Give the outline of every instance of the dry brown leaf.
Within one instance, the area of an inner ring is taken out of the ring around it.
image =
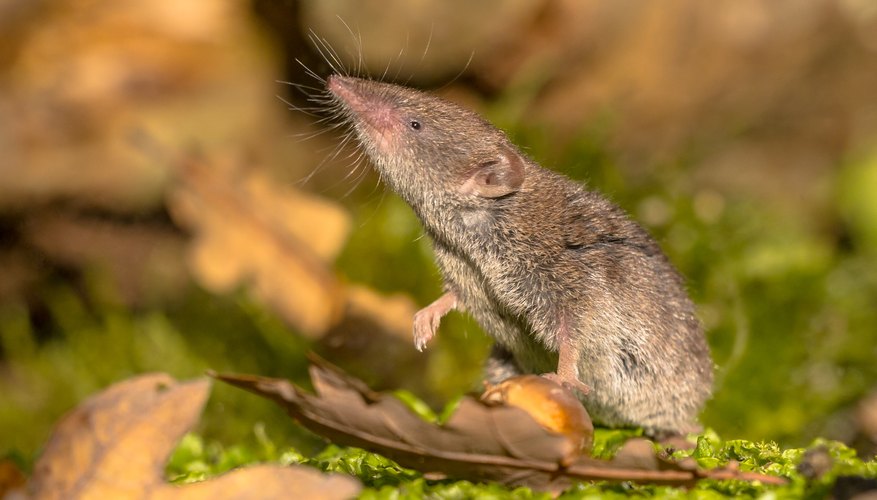
[[[422,420],[396,398],[372,392],[361,380],[353,378],[322,360],[315,359],[309,371],[317,394],[311,394],[285,380],[245,375],[213,375],[221,380],[277,402],[305,427],[339,444],[359,447],[374,451],[397,461],[400,465],[422,471],[428,478],[451,477],[480,481],[493,481],[555,492],[564,490],[576,480],[603,480],[678,485],[689,485],[701,478],[759,480],[769,484],[783,483],[784,479],[730,469],[699,470],[689,460],[679,463],[662,459],[638,440],[633,441],[620,452],[618,460],[606,461],[582,456],[566,467],[562,465],[576,444],[565,437],[545,430],[526,411],[510,406],[491,406],[471,397],[464,398],[445,425],[435,425]]]
[[[305,333],[315,337],[319,336],[338,320],[343,311],[344,299],[341,285],[329,266],[342,246],[350,226],[349,215],[337,205],[293,189],[275,186],[257,170],[242,171],[223,164],[208,165],[192,158],[180,164],[178,188],[167,202],[176,221],[195,232],[195,240],[190,253],[189,264],[195,277],[202,286],[215,293],[223,293],[244,284],[260,299]]]
[[[547,432],[521,409],[507,406],[489,406],[473,398],[463,398],[454,414],[445,425],[439,426],[428,423],[410,411],[400,400],[372,392],[362,383],[323,363],[310,366],[311,379],[318,395],[309,394],[285,380],[248,376],[216,375],[219,379],[269,398],[280,404],[305,427],[337,443],[378,451],[405,466],[417,469],[436,477],[440,475],[517,483],[523,482],[510,480],[513,474],[528,474],[533,467],[556,471],[560,462],[569,454],[574,445],[565,437]]]
[[[190,499],[213,498],[276,498],[294,491],[323,492],[325,498],[348,498],[357,493],[360,487],[355,479],[345,476],[325,476],[317,471],[304,467],[258,466],[240,469],[214,479],[192,485],[174,486],[164,482],[164,464],[178,441],[196,423],[209,393],[209,382],[204,379],[179,383],[166,374],[147,374],[118,383],[88,399],[59,422],[37,464],[27,489],[34,499],[75,498],[143,498],[152,499],[175,498]]]

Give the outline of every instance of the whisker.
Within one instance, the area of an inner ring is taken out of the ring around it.
[[[354,185],[344,194],[344,198],[350,196],[361,184],[363,180],[366,176],[369,170],[368,168],[365,168],[362,154],[357,159],[357,164],[354,170],[358,170],[360,172],[354,180]]]
[[[435,27],[435,23],[431,23],[430,31],[428,37],[426,45],[420,59],[417,64],[414,71],[410,75],[403,84],[407,86],[422,66],[425,60],[428,51],[431,46],[432,41]]]
[[[318,172],[322,171],[324,167],[328,164],[331,158],[331,154],[324,156],[322,160],[312,169],[310,173],[298,181],[297,184],[302,185],[308,184]],[[343,147],[343,143],[339,143],[334,145],[329,148],[324,148],[320,151],[336,150]]]
[[[314,93],[320,93],[324,92],[324,88],[303,84],[278,80],[274,82],[293,87],[296,90],[309,97]]]
[[[297,63],[304,69],[306,74],[324,85],[327,83],[325,79],[317,74],[317,73],[305,64],[304,62],[297,58],[295,58],[296,63]]]
[[[363,49],[361,33],[356,34],[347,22],[339,15],[336,15],[338,19],[344,26],[353,39],[355,47],[357,51],[354,76],[360,76],[364,65],[363,54]]]
[[[435,24],[434,21],[431,25],[426,45],[420,59],[419,63],[423,63],[424,60],[431,45],[432,39],[434,34]]]
[[[293,111],[300,112],[307,115],[317,118],[319,117],[318,110],[317,108],[305,108],[294,104],[283,97],[279,95],[275,95],[276,98],[282,102],[287,105],[287,109]]]
[[[452,84],[462,76],[469,67],[474,58],[475,53],[474,49],[470,54],[470,55],[466,63],[462,69],[458,72],[456,76],[442,86],[441,89],[446,88]]]
[[[403,54],[405,49],[410,46],[410,31],[406,29],[406,39],[405,43],[396,57],[396,61],[397,67],[396,72],[393,78],[393,81],[397,81],[403,65],[399,63],[402,59]]]
[[[374,185],[372,189],[369,193],[368,195],[369,197],[373,196],[376,191],[381,187],[383,186],[382,181],[380,174],[379,174]]]
[[[384,189],[380,197],[376,201],[375,199],[372,203],[368,203],[372,200],[368,199],[368,201],[363,205],[367,205],[369,204],[373,205],[373,209],[369,210],[369,212],[361,217],[361,221],[360,228],[367,226],[376,216],[380,208],[383,204],[386,198],[386,189]]]
[[[336,130],[339,125],[334,125],[327,127],[317,127],[315,131],[303,132],[292,134],[289,136],[301,141],[305,141],[310,140],[314,138]]]
[[[340,56],[338,53],[324,37],[322,40],[324,45],[340,69],[339,73],[345,76],[349,76],[349,72],[347,70],[345,65],[342,61]]]
[[[386,77],[389,71],[392,61],[388,61],[386,65],[384,70],[379,79],[379,81],[386,81]]]
[[[362,38],[362,33],[360,29],[357,29],[357,45],[359,53],[356,71],[357,71],[355,76],[360,77],[367,77],[367,71],[364,56],[364,44]]]
[[[404,52],[404,48],[400,50],[400,51],[396,58],[397,68],[396,72],[393,78],[394,81],[398,81],[399,75],[400,74],[402,69],[403,69],[404,64],[400,63],[402,56]]]
[[[340,70],[344,67],[334,56],[334,54],[330,52],[328,41],[316,35],[316,33],[311,29],[308,37],[311,41],[314,47],[326,63],[327,63],[334,73],[339,74],[345,74]]]
[[[360,151],[354,151],[345,158],[346,159],[350,160],[348,173],[341,179],[345,181],[351,178],[357,179],[363,174],[357,173],[358,168],[361,164],[364,154]],[[363,172],[367,169],[362,169]]]

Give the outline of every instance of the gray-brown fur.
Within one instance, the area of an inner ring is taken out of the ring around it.
[[[399,86],[335,75],[327,83],[338,111],[349,123],[384,181],[412,206],[430,237],[451,300],[423,309],[428,318],[415,320],[418,346],[429,340],[442,314],[454,306],[469,312],[496,341],[486,375],[494,382],[517,373],[559,373],[563,382],[573,376],[590,389],[582,398],[594,421],[613,426],[641,426],[654,435],[694,430],[698,413],[711,392],[713,366],[705,338],[681,279],[653,239],[615,205],[581,185],[541,167],[521,153],[504,134],[476,114],[435,96]]]

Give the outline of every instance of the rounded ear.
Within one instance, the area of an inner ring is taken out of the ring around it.
[[[460,187],[459,191],[464,194],[473,194],[486,198],[498,198],[518,191],[524,180],[524,161],[518,153],[510,148],[503,146],[496,158],[479,164],[473,169]]]

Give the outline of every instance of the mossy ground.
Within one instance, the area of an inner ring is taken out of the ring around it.
[[[712,431],[698,437],[696,449],[676,452],[675,456],[693,456],[702,467],[718,467],[736,460],[742,470],[782,476],[789,480],[785,486],[766,486],[758,482],[702,480],[691,489],[665,486],[636,485],[629,483],[580,483],[567,490],[560,498],[609,498],[633,496],[664,498],[718,498],[722,497],[823,498],[832,492],[840,477],[842,483],[850,478],[870,478],[877,481],[877,461],[863,462],[854,451],[840,443],[818,440],[806,448],[780,448],[775,442],[754,442],[741,440],[723,441]],[[524,488],[511,488],[498,485],[449,480],[428,481],[418,472],[402,468],[390,460],[359,449],[328,446],[313,456],[307,457],[295,449],[276,445],[258,428],[254,443],[224,448],[217,444],[205,444],[205,439],[193,434],[187,435],[170,460],[167,472],[172,481],[179,483],[203,480],[236,467],[261,462],[309,465],[324,471],[350,474],[360,479],[366,487],[359,498],[368,499],[447,498],[530,498],[551,499],[551,495]],[[595,443],[602,456],[609,457],[619,443],[630,436],[630,432],[598,429]],[[808,477],[805,466],[800,466],[808,450],[814,450],[829,458],[827,469],[818,477]]]
[[[718,368],[715,394],[702,419],[728,442],[709,437],[696,453],[707,466],[733,458],[748,467],[791,475],[790,485],[772,490],[779,496],[817,495],[827,489],[834,474],[874,474],[874,462],[862,463],[840,444],[826,444],[836,457],[835,472],[811,484],[793,470],[804,449],[818,438],[851,439],[850,415],[855,403],[877,385],[877,265],[877,242],[873,223],[877,200],[864,188],[877,172],[877,154],[865,154],[840,166],[831,181],[829,209],[818,221],[745,197],[733,197],[692,187],[687,162],[658,167],[637,178],[623,174],[597,146],[600,139],[586,140],[560,155],[550,155],[536,136],[521,130],[519,137],[546,166],[569,165],[568,173],[601,190],[647,225],[687,280],[704,322]],[[0,303],[0,455],[15,455],[26,466],[32,464],[54,421],[84,398],[117,380],[148,371],[165,371],[180,379],[201,376],[206,369],[264,374],[306,383],[307,351],[314,347],[241,292],[220,298],[194,289],[173,305],[133,311],[121,305],[99,269],[92,269],[85,281],[74,287],[61,275],[38,291],[41,310],[30,310],[21,303]],[[408,497],[428,493],[438,496],[509,495],[505,488],[449,482],[433,483],[370,454],[332,448],[320,452],[324,444],[290,422],[279,408],[232,388],[216,384],[198,432],[203,438],[188,437],[173,460],[171,470],[191,478],[239,464],[262,460],[307,462],[326,469],[341,468],[359,475],[369,487],[364,496]],[[422,305],[437,297],[440,287],[428,246],[410,209],[392,195],[376,194],[368,181],[346,202],[355,216],[354,233],[337,265],[346,278],[389,292],[407,291]],[[449,401],[475,386],[489,342],[475,324],[460,315],[451,315],[443,325],[439,339],[420,372],[403,377],[425,377],[439,399]],[[680,490],[649,487],[591,485],[577,488],[569,494],[584,497],[597,493],[683,495]],[[765,491],[758,485],[704,483],[687,495],[759,494]],[[272,437],[254,440],[254,424]],[[515,491],[514,496],[532,496],[531,492]]]

